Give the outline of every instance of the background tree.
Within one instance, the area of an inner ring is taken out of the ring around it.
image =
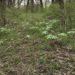
[[[44,1],[40,0],[40,5],[42,9],[43,7],[43,2]]]
[[[5,0],[0,0],[0,25],[5,25],[6,22],[5,17],[5,4],[6,6]]]
[[[27,0],[27,4],[26,8],[28,11],[29,7],[30,9],[33,13],[34,7],[34,0]]]

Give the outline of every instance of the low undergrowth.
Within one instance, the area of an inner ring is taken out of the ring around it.
[[[66,74],[71,75],[75,75],[75,39],[75,30],[74,28],[68,29],[65,33],[64,29],[62,32],[61,30],[59,24],[60,26],[60,20],[56,15],[55,19],[52,15],[51,18],[48,14],[50,13],[54,15],[54,14],[50,12],[44,13],[38,12],[40,13],[26,13],[23,11],[22,11],[16,10],[16,14],[14,11],[12,12],[9,10],[8,10],[10,14],[6,13],[9,14],[6,16],[8,21],[6,25],[2,27],[0,27],[0,75],[64,75]],[[19,11],[19,13],[17,12]]]

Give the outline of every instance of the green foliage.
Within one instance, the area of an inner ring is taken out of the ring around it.
[[[66,33],[70,34],[68,35],[75,34],[75,31],[71,30],[73,31],[69,31]]]
[[[58,39],[58,37],[54,35],[50,34],[45,37],[49,40]]]
[[[10,33],[11,30],[7,28],[3,28],[5,27],[1,28],[0,29],[0,34],[5,33]]]
[[[3,44],[4,41],[2,40],[0,40],[0,45]]]
[[[11,29],[5,28],[6,27],[1,27],[0,30],[0,38],[6,37],[7,36],[11,33]]]

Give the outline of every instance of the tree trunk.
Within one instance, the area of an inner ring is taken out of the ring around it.
[[[42,9],[43,7],[43,2],[44,1],[40,0],[40,5]]]
[[[60,30],[61,29],[64,31],[66,31],[66,21],[65,16],[66,18],[65,13],[65,9],[64,4],[64,0],[58,0],[59,5],[60,9],[60,17],[61,23],[60,28],[61,26]]]
[[[1,25],[5,25],[6,24],[5,15],[5,0],[0,0],[0,23]]]
[[[29,0],[27,1],[27,5],[26,9],[28,10],[30,7],[30,9],[33,13],[34,9],[34,0]]]

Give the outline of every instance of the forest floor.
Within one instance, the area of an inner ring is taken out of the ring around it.
[[[45,39],[40,36],[40,33],[34,28],[36,30],[30,30],[30,27],[35,26],[35,22],[33,22],[37,20],[38,22],[42,20],[42,18],[38,16],[38,14],[30,16],[27,17],[27,14],[26,16],[22,15],[21,16],[19,21],[18,19],[18,23],[14,20],[13,20],[11,25],[7,25],[3,28],[1,29],[4,30],[0,32],[1,33],[0,42],[0,75],[75,75],[75,50],[73,49],[72,48],[71,44],[69,43],[65,45],[63,45],[57,41],[55,42],[57,43],[53,42],[50,43],[50,41],[45,41]],[[48,47],[51,45],[53,47]],[[24,18],[26,17],[26,19],[23,19],[24,16]]]

